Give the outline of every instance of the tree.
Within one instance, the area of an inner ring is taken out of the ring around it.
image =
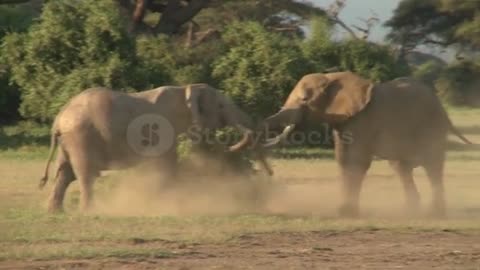
[[[238,22],[230,25],[222,37],[228,49],[224,55],[214,62],[213,77],[218,81],[218,85],[232,97],[236,103],[255,116],[260,117],[265,117],[280,108],[293,86],[302,76],[310,71],[308,61],[303,56],[297,42],[277,33],[270,32],[263,26],[256,22]]]
[[[20,93],[17,85],[10,82],[11,72],[10,72],[4,57],[0,53],[0,122],[4,123],[19,119],[18,109],[20,104]],[[0,44],[4,36],[11,32],[25,32],[31,24],[33,20],[38,14],[34,6],[29,4],[11,6],[7,5],[0,6]]]
[[[129,30],[134,32],[172,35],[187,32],[185,25],[191,22],[199,28],[208,29],[212,27],[219,31],[226,23],[235,20],[254,20],[265,23],[273,28],[277,31],[284,31],[289,32],[302,30],[298,22],[307,18],[313,15],[324,15],[325,13],[322,9],[315,7],[311,4],[306,2],[293,0],[244,0],[240,1],[236,0],[115,0],[119,6],[122,14],[131,19],[130,20]],[[0,0],[0,5],[5,4],[18,4],[30,2],[47,2],[42,0]],[[202,17],[195,23],[193,20],[197,21],[197,17]]]
[[[480,106],[480,65],[467,61],[453,64],[442,70],[438,78],[434,83],[440,97],[446,102],[452,105],[461,106]]]
[[[116,4],[110,0],[85,0],[80,2],[71,3],[66,1],[50,1],[44,6],[43,11],[38,23],[33,25],[26,33],[12,33],[6,36],[2,45],[2,56],[11,74],[11,78],[21,89],[22,101],[20,111],[23,117],[45,121],[52,119],[62,105],[72,96],[89,87],[102,86],[125,90],[143,83],[142,77],[136,73],[135,42],[127,33],[122,17],[118,13]]]
[[[357,72],[363,76],[377,82],[389,80],[400,76],[405,75],[409,72],[407,66],[396,61],[392,52],[388,46],[381,45],[361,39],[355,38],[351,38],[343,40],[334,40],[332,37],[332,25],[327,19],[314,19],[311,25],[311,37],[302,43],[302,48],[306,59],[310,62],[314,72],[324,72],[332,70],[332,69]]]
[[[480,1],[462,0],[402,0],[394,12],[394,16],[385,24],[392,29],[388,36],[391,41],[402,46],[401,56],[403,56],[409,51],[422,44],[446,47],[454,45],[464,49],[472,49],[476,50],[480,49]]]

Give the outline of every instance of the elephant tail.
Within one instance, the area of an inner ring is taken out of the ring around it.
[[[473,143],[464,136],[453,124],[449,118],[448,117],[449,124],[449,128],[452,133],[460,139],[466,144],[472,145]]]
[[[50,143],[50,149],[48,158],[45,170],[44,175],[40,180],[39,186],[38,184],[39,189],[43,189],[47,182],[49,178],[49,176],[48,178],[50,164],[53,158],[58,140],[59,134],[54,125],[52,129]]]

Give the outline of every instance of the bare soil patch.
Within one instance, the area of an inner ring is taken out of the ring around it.
[[[107,259],[36,261],[19,262],[15,261],[7,261],[0,263],[0,269],[176,269],[180,270],[195,269],[476,269],[480,269],[480,235],[476,233],[464,233],[447,231],[427,232],[401,232],[378,230],[362,230],[349,232],[285,232],[244,235],[222,243],[198,244],[164,241],[144,241],[137,239],[127,244],[134,245],[145,245],[154,249],[162,248],[171,252],[168,256],[129,257],[125,258],[118,257]]]

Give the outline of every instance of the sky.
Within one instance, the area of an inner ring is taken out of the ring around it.
[[[348,26],[354,24],[361,26],[363,25],[359,18],[367,19],[367,18],[371,17],[371,11],[375,12],[380,20],[380,24],[373,29],[371,33],[370,40],[375,41],[383,41],[385,36],[388,32],[388,28],[383,27],[383,24],[393,15],[393,11],[401,0],[347,0],[347,5],[340,15],[340,17]],[[322,7],[327,7],[336,0],[310,0],[316,5]]]
[[[365,25],[358,18],[368,19],[367,18],[371,17],[372,11],[376,13],[377,17],[380,19],[380,23],[372,30],[370,35],[369,40],[377,42],[384,42],[386,34],[388,33],[390,29],[382,26],[384,23],[393,16],[393,12],[401,1],[402,0],[347,0],[345,9],[340,13],[340,17],[346,24],[350,26],[354,24],[361,26]],[[422,46],[418,46],[417,50],[428,53],[430,53],[449,61],[453,60],[455,54],[453,50],[445,50]],[[336,0],[309,0],[318,6],[327,8]],[[347,33],[342,30],[345,34]]]

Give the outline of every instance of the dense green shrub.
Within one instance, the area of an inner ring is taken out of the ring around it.
[[[301,44],[302,51],[305,57],[310,63],[313,73],[319,72],[323,72],[328,69],[338,67],[339,65],[336,44],[332,40],[332,26],[325,18],[316,18],[312,20],[310,25],[311,29],[310,36],[305,40]]]
[[[212,63],[217,56],[222,54],[224,48],[222,43],[218,41],[203,43],[192,48],[180,46],[178,40],[170,39],[166,36],[150,37],[142,37],[137,39],[137,54],[145,81],[152,87],[158,86],[163,83],[179,85],[184,85],[192,83],[211,83]]]
[[[332,27],[330,23],[323,19],[316,19],[312,21],[311,36],[301,45],[305,56],[314,68],[314,72],[323,72],[328,69],[335,68],[340,71],[351,71],[356,72],[367,78],[377,82],[384,81],[407,75],[409,71],[408,67],[397,62],[389,47],[363,40],[350,39],[342,40],[334,40],[332,37]]]
[[[18,110],[20,102],[20,94],[16,86],[10,84],[10,74],[6,70],[2,70],[1,61],[0,62],[0,124],[11,122],[18,119],[19,115]]]
[[[413,75],[416,78],[432,86],[436,83],[435,82],[439,77],[443,71],[445,67],[441,65],[434,61],[429,61],[419,66],[414,70]]]
[[[441,74],[438,80],[436,80],[435,85],[439,95],[444,101],[452,105],[461,106],[476,106],[480,105],[480,65],[470,62],[463,62],[452,65],[444,70]]]
[[[117,4],[112,0],[101,1],[88,0],[72,3],[61,1],[49,1],[44,7],[39,22],[31,27],[27,33],[23,34],[12,33],[5,37],[2,50],[12,74],[13,81],[21,87],[22,95],[21,113],[24,117],[41,120],[49,120],[56,114],[61,106],[72,96],[87,88],[95,86],[104,86],[119,89],[124,89],[142,84],[142,78],[138,77],[134,69],[135,65],[135,44],[133,39],[127,34],[125,25],[117,9]]]
[[[218,85],[232,97],[234,101],[254,116],[266,116],[279,109],[294,85],[301,77],[309,71],[309,63],[304,58],[296,40],[289,39],[278,34],[267,31],[262,25],[255,22],[236,22],[229,25],[222,38],[228,51],[214,62],[213,75],[214,79],[218,81]]]
[[[136,45],[136,51],[137,59],[139,63],[138,72],[141,78],[144,82],[144,89],[150,89],[160,86],[166,82],[173,82],[171,66],[175,63],[175,56],[173,52],[171,52],[171,45],[166,36],[159,36],[157,37],[143,37],[137,38]]]
[[[0,40],[7,34],[10,32],[22,32],[28,29],[31,24],[33,20],[37,15],[34,9],[29,5],[0,5]]]
[[[356,72],[367,78],[377,82],[387,81],[408,74],[408,66],[398,65],[389,47],[361,40],[346,40],[337,46],[340,66],[342,70],[348,70]]]
[[[229,144],[231,138],[237,138],[240,140],[242,136],[238,131],[230,127],[225,127],[227,128],[220,129],[205,136],[211,136],[211,139],[204,141],[211,141],[214,139],[219,144],[208,144],[204,142],[193,142],[185,135],[181,135],[178,139],[179,143],[177,147],[177,153],[179,158],[180,164],[187,164],[192,161],[191,158],[195,156],[191,154],[196,153],[214,163],[215,167],[222,167],[223,171],[217,173],[227,172],[248,175],[254,173],[254,164],[252,154],[248,151],[234,152],[232,153],[225,151],[227,146],[221,143],[228,141]],[[216,171],[212,168],[206,172]],[[200,171],[196,173],[201,173]]]
[[[5,56],[0,53],[0,123],[5,123],[17,120],[19,116],[18,109],[20,105],[20,93],[17,85],[10,83],[11,74],[8,69],[5,59]],[[25,32],[31,24],[33,19],[37,15],[34,9],[29,4],[25,4],[21,5],[16,5],[12,6],[8,5],[0,5],[0,44],[4,36],[10,32]]]

